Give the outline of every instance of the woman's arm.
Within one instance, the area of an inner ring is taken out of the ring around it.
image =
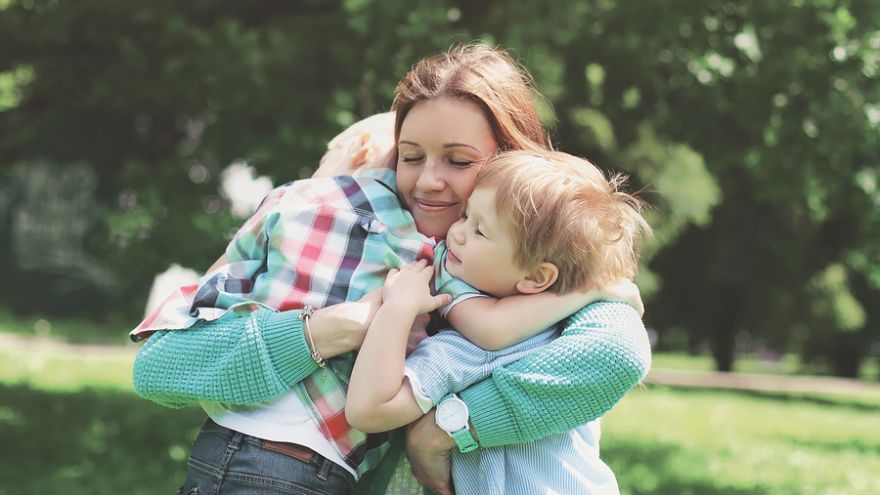
[[[469,407],[472,429],[480,445],[486,447],[526,442],[567,430],[601,416],[610,409],[630,390],[644,378],[650,366],[650,345],[638,311],[628,304],[600,302],[586,307],[570,318],[561,336],[553,342],[507,367],[497,369],[490,378],[474,385],[459,394]],[[443,462],[445,451],[455,445],[450,438],[432,424],[433,419],[430,413],[409,428],[407,442],[411,463],[419,481],[441,493],[448,486],[448,465]]]
[[[461,397],[468,404],[472,423],[483,447],[526,442],[564,431],[602,416],[647,375],[651,361],[650,344],[638,311],[628,304],[601,302],[586,307],[570,318],[561,336],[547,346],[506,367],[496,370],[491,377],[462,392]]]
[[[152,335],[139,352],[134,364],[134,388],[139,395],[169,407],[181,407],[204,400],[236,404],[260,403],[278,395],[315,370],[317,366],[311,358],[303,337],[302,323],[293,312],[278,313],[268,309],[262,309],[243,315],[232,312],[216,320],[198,323],[188,329],[182,330],[159,331]]]
[[[244,314],[231,312],[216,320],[198,323],[186,330],[157,331],[144,345],[134,362],[134,384],[136,392],[146,398],[170,407],[181,407],[204,400],[236,404],[262,403],[286,391],[317,369],[304,335],[302,322],[298,317],[300,311],[277,312],[270,309],[261,309]],[[365,332],[380,303],[381,295],[378,288],[357,302],[346,302],[315,311],[309,322],[315,345],[325,358],[330,358],[358,348],[363,340]]]

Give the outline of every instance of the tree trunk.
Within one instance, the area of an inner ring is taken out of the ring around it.
[[[740,322],[743,309],[741,301],[743,300],[742,294],[735,290],[721,291],[717,299],[720,303],[719,309],[716,313],[715,323],[711,329],[710,344],[710,349],[715,362],[717,371],[727,372],[732,371],[735,355],[735,346],[737,331],[741,326]]]
[[[734,360],[736,325],[732,322],[719,323],[712,337],[710,345],[712,357],[713,357],[717,371],[727,372],[732,371]]]

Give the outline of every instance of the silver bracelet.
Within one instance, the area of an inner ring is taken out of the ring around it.
[[[314,308],[310,305],[305,305],[302,311],[298,316],[299,319],[303,321],[303,326],[307,337],[312,359],[316,362],[319,367],[323,368],[327,367],[327,363],[320,353],[314,343],[309,324],[309,320],[314,312]]]

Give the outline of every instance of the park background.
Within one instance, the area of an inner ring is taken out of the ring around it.
[[[362,117],[389,109],[394,86],[414,61],[460,42],[478,40],[503,46],[534,75],[541,113],[559,149],[589,158],[605,170],[626,172],[653,208],[648,214],[657,235],[647,244],[638,282],[644,294],[659,378],[628,395],[604,420],[603,456],[617,473],[623,494],[880,494],[880,84],[880,4],[872,0],[776,0],[767,2],[592,0],[525,1],[385,0],[218,1],[0,0],[0,270],[6,283],[0,284],[0,495],[31,493],[173,493],[202,415],[198,409],[168,410],[134,396],[129,369],[138,346],[125,338],[142,316],[154,277],[173,266],[202,271],[222,252],[231,235],[270,187],[311,175],[332,136]],[[813,379],[809,386],[760,386],[786,375],[845,377]],[[730,377],[748,377],[747,390],[718,389]]]

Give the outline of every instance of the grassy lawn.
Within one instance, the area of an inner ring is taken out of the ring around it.
[[[89,319],[65,318],[55,318],[35,316],[22,316],[16,315],[6,308],[0,306],[0,332],[25,336],[50,337],[76,343],[123,344],[130,342],[127,332],[139,322],[115,318],[97,323]]]
[[[834,495],[880,493],[880,429],[876,426],[880,407],[867,405],[830,403],[803,398],[767,397],[733,392],[676,390],[653,388],[633,391],[605,417],[603,425],[603,456],[617,474],[623,494],[765,494]]]
[[[744,393],[671,389],[652,387],[631,392],[603,421],[603,456],[616,472],[623,494],[730,495],[759,494],[826,495],[880,492],[880,429],[877,424],[880,406],[869,402],[832,402],[806,397],[762,396]],[[131,354],[84,353],[61,355],[49,345],[24,351],[0,348],[0,439],[0,495],[63,493],[68,494],[173,493],[183,476],[185,458],[203,416],[199,409],[170,410],[135,397],[130,387]]]
[[[797,354],[787,354],[775,360],[760,359],[752,355],[738,356],[734,363],[733,372],[750,373],[796,375],[806,374],[815,375],[826,375],[831,373],[826,367],[816,364],[803,363]],[[713,360],[708,356],[669,352],[671,353],[658,353],[653,356],[653,366],[657,368],[705,371],[713,371],[715,368]],[[861,379],[876,381],[880,378],[880,357],[869,357],[864,360],[859,373]]]

